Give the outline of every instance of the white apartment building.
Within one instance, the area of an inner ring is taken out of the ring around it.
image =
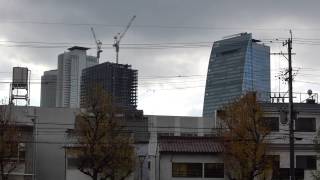
[[[56,98],[56,107],[65,107],[76,108],[80,107],[80,91],[81,79],[82,69],[98,64],[96,57],[86,55],[88,48],[75,46],[68,49],[69,51],[59,55],[58,58],[58,66],[57,70],[58,72]]]
[[[219,124],[220,121],[218,117],[210,119],[199,117],[152,116],[148,116],[150,136],[149,147],[149,170],[148,168],[150,180],[182,180],[186,179],[209,180],[216,180],[227,179],[223,167],[223,155],[215,137],[209,137],[219,134],[219,127],[215,123]],[[314,103],[294,103],[294,109],[297,113],[294,126],[295,134],[295,172],[297,180],[313,180],[312,174],[317,170],[320,170],[320,162],[318,159],[319,152],[315,151],[314,139],[320,127],[320,104]],[[271,179],[281,179],[285,180],[289,179],[289,167],[290,167],[288,123],[285,121],[288,115],[285,113],[288,107],[288,103],[261,103],[264,113],[264,119],[268,122],[272,131],[269,137],[269,150],[268,155],[274,158],[275,170]]]

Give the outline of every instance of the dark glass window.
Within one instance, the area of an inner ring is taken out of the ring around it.
[[[202,163],[172,163],[172,177],[202,177]]]
[[[224,178],[224,164],[222,163],[206,163],[204,169],[205,167],[204,172],[204,177],[207,178]]]
[[[295,131],[302,132],[315,132],[316,130],[316,122],[315,118],[298,118],[295,122]]]
[[[71,169],[76,169],[79,165],[79,159],[75,158],[68,158],[68,168]]]
[[[272,179],[279,180],[290,180],[290,169],[288,168],[280,168],[279,171],[279,176],[278,178],[274,178]],[[302,169],[296,168],[295,171],[295,179],[298,180],[304,180],[304,170]]]
[[[277,117],[263,117],[263,121],[265,122],[266,126],[270,128],[271,131],[279,131],[279,118]]]
[[[158,133],[159,138],[161,136],[174,136],[174,133],[170,132],[172,133],[165,133],[161,132],[163,133]]]
[[[317,160],[316,156],[309,156],[301,155],[297,155],[296,158],[296,167],[298,168],[310,170],[316,170],[317,168]]]

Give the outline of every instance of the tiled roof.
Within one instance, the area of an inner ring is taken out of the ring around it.
[[[196,153],[218,153],[223,151],[223,147],[221,143],[220,145],[218,138],[208,137],[191,137],[171,136],[163,136],[159,138],[159,148],[160,152],[175,152]]]

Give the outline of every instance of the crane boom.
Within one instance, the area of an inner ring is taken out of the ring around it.
[[[135,14],[131,19],[123,32],[120,36],[118,40],[119,41],[122,39],[132,24],[132,23],[136,17]]]
[[[93,28],[94,27],[91,27],[91,31],[96,45],[97,51],[97,57],[96,55],[97,59],[97,60],[99,64],[100,54],[102,52],[103,52],[101,48],[102,48],[102,42],[99,40],[97,40],[95,32]]]
[[[135,14],[130,20],[124,31],[122,33],[118,33],[115,37],[114,35],[114,42],[113,47],[115,47],[116,53],[116,63],[118,64],[119,55],[120,43],[121,40],[124,36],[132,24],[133,20],[134,21],[136,17]]]
[[[92,28],[94,27],[91,27],[91,31],[94,39],[95,41],[96,44],[97,42],[97,40],[94,29]]]

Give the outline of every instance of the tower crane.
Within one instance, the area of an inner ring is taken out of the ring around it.
[[[99,40],[97,40],[94,29],[95,28],[91,27],[91,31],[96,45],[97,51],[97,55],[96,55],[98,63],[99,63],[100,53],[103,52],[102,47],[102,42]]]
[[[114,42],[113,47],[115,47],[116,53],[116,62],[118,65],[119,56],[120,42],[121,40],[124,36],[132,24],[132,23],[136,17],[135,15],[134,15],[129,22],[125,29],[122,33],[118,33],[115,37],[114,35]]]

